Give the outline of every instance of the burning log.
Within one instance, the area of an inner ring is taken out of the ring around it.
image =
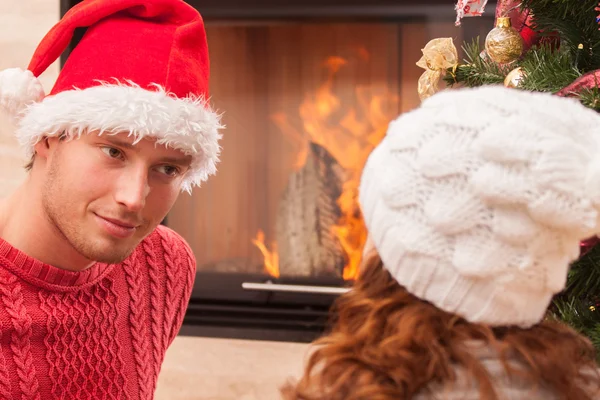
[[[280,201],[276,221],[276,236],[279,254],[279,271],[282,276],[342,277],[344,266],[347,262],[343,249],[333,231],[333,226],[337,224],[341,216],[341,210],[336,202],[342,193],[345,177],[345,171],[330,153],[323,147],[311,141],[305,163],[302,168],[290,175],[287,186]]]

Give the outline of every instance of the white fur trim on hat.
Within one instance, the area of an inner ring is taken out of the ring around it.
[[[77,89],[66,91],[47,97],[40,102],[29,105],[18,123],[17,137],[30,157],[33,153],[35,144],[44,137],[63,135],[73,138],[92,130],[102,133],[115,133],[126,132],[135,137],[136,142],[147,137],[155,138],[158,143],[180,150],[185,154],[193,156],[190,170],[184,178],[182,189],[189,192],[193,186],[207,180],[209,175],[215,174],[221,148],[219,144],[221,124],[220,115],[212,110],[205,99],[196,97],[178,98],[157,85],[155,90],[144,90],[134,83],[128,81],[124,83],[118,82],[114,84],[103,82],[99,85],[81,90]]]
[[[403,115],[391,123],[386,136],[368,158],[361,180],[359,198],[366,226],[373,244],[391,275],[411,293],[445,311],[459,315],[472,322],[498,326],[516,325],[527,328],[541,321],[553,296],[564,289],[570,263],[578,257],[580,241],[600,232],[600,115],[574,100],[552,95],[492,86],[441,92],[423,102],[420,108]]]
[[[0,108],[6,111],[10,117],[16,120],[26,107],[28,105],[42,100],[45,95],[44,90],[39,80],[35,77],[31,71],[18,68],[11,68],[0,71]]]

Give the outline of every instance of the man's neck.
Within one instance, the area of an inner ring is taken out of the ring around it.
[[[14,247],[29,256],[47,264],[63,269],[74,271],[83,271],[95,263],[87,259],[77,252],[51,221],[46,217],[43,207],[39,190],[34,190],[32,180],[27,180],[10,196],[0,200],[0,237]]]

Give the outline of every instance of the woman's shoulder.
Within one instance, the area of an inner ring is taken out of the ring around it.
[[[489,375],[499,398],[505,400],[528,400],[537,399],[552,400],[560,398],[548,386],[541,382],[537,385],[533,385],[524,375],[517,372],[509,374],[503,362],[493,348],[489,346],[472,346],[472,353],[479,361]],[[454,370],[456,379],[452,382],[440,383],[432,383],[418,393],[413,400],[480,400],[479,386],[465,368],[457,365]],[[600,368],[588,368],[582,371],[582,385],[589,386],[589,394],[596,394],[590,397],[600,399],[600,389],[599,384]],[[516,371],[523,370],[524,365],[515,360],[506,361],[511,370]]]

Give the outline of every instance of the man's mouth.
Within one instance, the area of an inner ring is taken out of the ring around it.
[[[109,218],[107,217],[100,217],[116,225],[129,229],[135,229],[135,228],[140,225],[135,223],[123,220]]]
[[[141,224],[133,221],[127,220],[117,219],[101,216],[94,213],[99,223],[104,229],[106,231],[113,236],[120,238],[126,238],[132,236],[136,230]]]

